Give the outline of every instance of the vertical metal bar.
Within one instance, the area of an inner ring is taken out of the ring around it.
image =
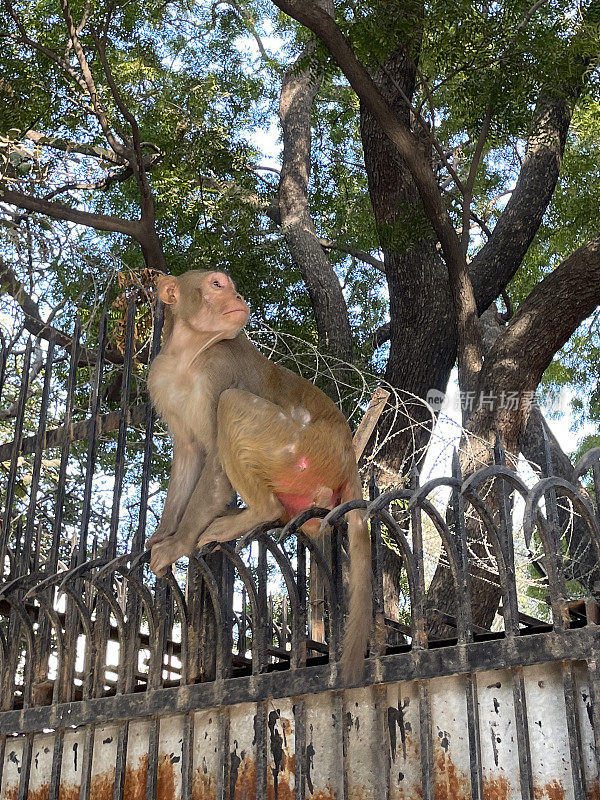
[[[96,458],[98,427],[98,419],[103,368],[107,337],[107,314],[104,310],[100,324],[98,353],[93,378],[87,436],[88,440],[82,505],[78,547],[76,563],[81,564],[87,560],[87,538],[91,508],[93,482]]]
[[[333,761],[333,767],[332,782],[337,791],[336,797],[338,797],[342,800],[349,800],[348,773],[347,765],[348,751],[348,729],[346,723],[346,717],[344,705],[344,692],[333,692],[333,705],[335,717],[339,722],[336,746],[336,753],[337,757]]]
[[[192,800],[193,794],[193,777],[194,775],[193,762],[195,731],[195,711],[189,711],[184,718],[181,768],[182,776],[182,793],[181,800]]]
[[[305,700],[300,697],[293,700],[295,747],[295,800],[305,800],[306,794],[306,787],[305,783],[306,773],[306,761],[307,757],[306,746],[306,707]]]
[[[335,523],[329,536],[323,539],[324,544],[329,539],[330,547],[331,571],[334,593],[329,592],[324,597],[328,604],[330,661],[337,661],[341,656],[344,616],[343,610],[344,606],[343,602],[344,592],[342,543],[343,537],[343,528],[341,523]],[[319,573],[322,586],[326,585],[324,579]]]
[[[301,667],[306,665],[307,648],[306,644],[307,634],[307,602],[306,579],[306,546],[298,537],[296,548],[296,564],[298,596],[299,600],[298,605],[298,624],[294,626],[294,638],[292,644],[292,654],[291,667]]]
[[[66,487],[67,472],[70,448],[70,427],[73,409],[73,402],[80,348],[81,323],[78,316],[74,328],[70,356],[70,364],[66,388],[65,411],[63,422],[64,428],[64,434],[61,446],[61,453],[58,477],[54,505],[54,522],[52,532],[52,541],[48,566],[48,571],[56,571],[59,553]]]
[[[372,687],[375,697],[375,708],[377,739],[381,744],[375,748],[376,770],[375,778],[377,789],[377,798],[383,800],[390,800],[391,790],[391,755],[387,717],[387,685],[376,685]]]
[[[89,800],[91,789],[91,777],[93,757],[94,741],[94,724],[85,725],[81,770],[81,781],[79,791],[79,800]]]
[[[2,796],[3,786],[3,777],[5,757],[6,741],[7,738],[5,734],[0,737],[0,796]]]
[[[229,709],[226,707],[221,709],[219,716],[218,749],[218,758],[219,758],[216,793],[216,800],[235,800],[235,798],[230,796],[229,787],[231,767],[230,762],[230,726]]]
[[[133,358],[133,350],[135,323],[135,303],[132,299],[128,307],[121,392],[121,403],[115,463],[115,473],[107,555],[108,560],[115,558],[120,515],[120,509],[123,483],[125,471],[125,460],[128,424],[129,420],[129,410],[128,406],[130,393]]]
[[[55,734],[54,741],[49,791],[48,800],[59,800],[60,784],[62,768],[63,755],[64,733],[64,729],[58,729]]]
[[[412,550],[415,563],[415,596],[412,600],[412,650],[416,651],[427,648],[425,593],[424,558],[422,532],[421,508],[416,504],[411,513]],[[431,704],[429,694],[429,683],[426,679],[417,681],[419,704],[419,729],[420,740],[422,785],[423,800],[434,800],[434,766],[432,732]],[[418,487],[418,472],[414,466],[411,476],[411,489],[415,492]]]
[[[510,497],[508,495],[505,481],[500,480],[500,486],[498,490],[501,545],[503,549],[507,576],[507,585],[502,587],[505,625],[505,635],[509,640],[519,635],[518,600],[516,590],[516,579],[514,561],[514,548]],[[532,769],[530,739],[523,671],[520,666],[510,670],[515,717],[520,789],[523,800],[529,800],[533,795],[533,773]],[[497,433],[495,445],[495,464],[506,467],[505,452],[499,435]]]
[[[371,568],[374,578],[373,605],[374,627],[371,639],[370,652],[376,656],[386,655],[386,636],[383,583],[383,562],[381,532],[381,525],[377,516],[370,520],[371,538]],[[379,494],[379,489],[373,471],[369,483],[369,498],[372,502]]]
[[[434,800],[434,763],[432,733],[432,726],[431,703],[429,695],[429,681],[425,680],[417,681],[419,700],[419,714],[422,782],[423,800]]]
[[[584,787],[584,777],[585,773],[578,705],[576,695],[577,691],[573,671],[572,662],[562,662],[561,667],[565,705],[567,729],[574,797],[587,797]]]
[[[591,720],[594,742],[594,753],[596,768],[596,778],[600,783],[600,681],[600,677],[597,658],[587,659],[586,663],[589,685],[589,689],[591,709],[592,716]]]
[[[159,744],[160,719],[157,717],[153,717],[150,726],[148,753],[148,763],[146,793],[146,800],[163,800],[157,797],[158,758]]]
[[[267,594],[267,567],[266,548],[261,538],[258,543],[258,562],[257,569],[258,593],[259,619],[254,621],[254,627],[255,635],[259,634],[259,672],[263,672],[267,671],[269,658],[267,654],[268,641]]]
[[[499,504],[499,520],[500,544],[505,563],[506,577],[506,585],[502,587],[505,631],[508,639],[519,635],[519,625],[518,602],[516,586],[516,580],[512,518],[512,503],[510,490],[505,480],[499,477],[498,482],[497,493]],[[506,458],[504,449],[499,435],[497,433],[494,452],[496,464],[506,468]]]
[[[29,383],[29,375],[32,347],[32,341],[28,338],[23,359],[23,367],[15,420],[13,444],[8,475],[0,543],[0,579],[3,575],[11,530],[11,520],[15,496],[15,491],[18,467],[18,463],[21,447],[24,419]]]
[[[259,701],[256,708],[255,727],[255,732],[256,749],[255,753],[256,769],[256,798],[267,798],[267,718],[268,714],[267,701]]]
[[[529,800],[533,795],[533,775],[531,763],[531,751],[523,671],[523,667],[516,667],[511,672],[511,679],[513,691],[513,704],[515,713],[516,735],[518,748],[519,771],[520,787],[522,800]]]
[[[4,335],[0,331],[0,397],[1,399],[4,388],[4,384],[6,371],[6,366],[8,355],[7,347],[6,342]]]
[[[117,744],[115,766],[115,779],[113,787],[113,800],[124,800],[124,795],[126,772],[127,751],[128,745],[129,724],[126,720],[119,728],[117,740]]]
[[[462,625],[458,630],[459,642],[473,642],[473,633],[471,595],[471,579],[466,527],[464,499],[460,490],[454,487],[452,503],[457,541],[460,545],[461,561],[461,589],[462,599],[459,603],[462,608]],[[480,747],[480,727],[476,677],[471,673],[466,673],[465,678],[465,697],[467,710],[471,793],[473,800],[481,800],[483,796],[483,782]],[[462,475],[457,450],[453,453],[452,471],[453,475],[462,485]]]
[[[244,657],[246,652],[247,636],[247,623],[248,625],[246,603],[247,603],[246,590],[244,586],[241,593],[241,601],[242,607],[240,617],[240,625],[238,633],[238,651],[241,656]]]
[[[29,788],[32,754],[34,734],[28,733],[23,739],[23,746],[21,760],[17,800],[27,800]]]
[[[140,500],[138,526],[130,548],[132,555],[139,553],[143,550],[146,530],[147,510],[149,495],[149,489],[153,444],[153,436],[155,420],[155,414],[153,409],[149,408],[146,416],[144,445],[143,456],[142,477],[140,489]],[[158,303],[155,314],[153,337],[151,352],[151,361],[156,355],[160,347],[160,339],[162,327],[162,320],[163,308],[162,303]]]
[[[46,428],[50,396],[51,382],[53,370],[56,332],[52,331],[49,337],[47,349],[42,395],[38,420],[38,424],[30,490],[30,496],[25,529],[24,547],[26,553],[32,553],[33,536],[35,521],[35,512],[41,474],[42,459],[44,451]],[[35,558],[30,565],[30,571],[34,571],[37,567],[37,562]]]

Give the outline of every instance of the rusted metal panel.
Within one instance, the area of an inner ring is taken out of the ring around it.
[[[28,798],[38,800],[42,800],[49,794],[49,784],[52,767],[53,752],[55,736],[48,734],[34,737],[32,751],[32,755],[29,779],[29,787]]]
[[[16,800],[18,796],[18,792],[23,751],[25,742],[23,738],[9,737],[6,742],[2,775],[2,791],[0,795],[1,800]]]
[[[193,800],[216,800],[223,785],[223,753],[220,733],[222,728],[221,713],[214,708],[194,714],[193,732],[194,740],[192,766],[193,771],[192,784],[192,794]]]
[[[229,734],[224,743],[228,753],[227,789],[230,793],[225,795],[232,800],[253,800],[257,795],[257,755],[256,751],[257,731],[257,705],[252,703],[245,703],[229,708]]]
[[[381,753],[387,749],[385,740],[380,742],[378,747],[372,747],[373,741],[377,734],[378,724],[376,704],[377,700],[373,686],[344,692],[344,717],[346,749],[346,765],[348,798],[355,800],[377,800],[381,798],[386,776],[381,773]]]
[[[443,679],[434,679],[429,682],[429,694],[431,699],[434,777],[435,795],[436,800],[467,800],[471,796],[469,776],[470,761],[469,756],[468,733],[466,722],[468,718],[465,696],[464,678],[460,675]]]
[[[335,800],[344,796],[343,773],[344,754],[343,756],[344,721],[339,706],[337,695],[333,693],[328,693],[323,696],[310,695],[305,698],[306,718],[306,733],[305,764],[306,798],[317,800]]]
[[[294,703],[290,699],[271,701],[267,704],[268,747],[267,754],[267,800],[294,800],[295,792],[296,752]]]
[[[418,688],[415,682],[390,684],[387,688],[387,728],[390,756],[390,800],[421,800],[421,755]]]
[[[484,797],[494,800],[516,800],[520,799],[519,764],[516,737],[516,728],[513,701],[512,676],[509,670],[483,672],[477,675],[478,692],[480,715],[480,737],[483,777]]]
[[[311,800],[418,800],[424,796],[418,684],[414,681],[288,698],[201,710],[192,716],[192,800],[292,800],[303,796]],[[598,780],[588,674],[584,663],[574,669],[578,726],[577,737],[582,753],[584,796],[577,795],[570,751],[561,665],[552,663],[523,670],[534,800],[598,800]],[[513,684],[517,677],[511,669],[482,672],[476,676],[480,727],[480,748],[483,800],[520,800],[521,790]],[[469,729],[464,676],[449,676],[429,681],[434,800],[471,800]],[[183,797],[182,763],[187,716],[167,713],[160,720],[155,798],[159,800],[178,800]],[[99,725],[93,732],[93,756],[89,794],[90,800],[112,800],[121,725]],[[154,719],[129,722],[127,739],[124,796],[129,800],[147,800],[148,756]],[[87,730],[83,727],[63,732],[59,800],[75,800],[80,797]],[[57,733],[50,732],[33,736],[26,797],[30,800],[48,800]],[[19,800],[27,736],[7,737],[2,772],[0,800]],[[305,741],[296,737],[299,707],[304,715]],[[259,791],[261,768],[266,788],[265,795]],[[261,760],[260,741],[266,742],[265,759]],[[302,787],[295,782],[298,774],[305,775]],[[300,759],[305,769],[296,769]]]

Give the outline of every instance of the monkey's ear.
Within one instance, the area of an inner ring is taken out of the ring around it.
[[[168,274],[167,276],[161,276],[157,283],[158,296],[162,302],[169,305],[177,303],[179,299],[179,286],[177,278]]]

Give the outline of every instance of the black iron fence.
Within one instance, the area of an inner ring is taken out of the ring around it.
[[[275,725],[262,706],[269,698],[295,698],[293,797],[317,796],[303,697],[344,688],[337,667],[343,631],[345,600],[344,514],[351,508],[365,508],[371,527],[374,606],[373,632],[362,687],[417,680],[419,788],[422,798],[437,798],[436,739],[428,680],[462,674],[468,765],[464,797],[497,797],[487,792],[476,674],[489,670],[509,669],[518,778],[514,796],[532,797],[537,784],[523,668],[548,663],[559,665],[569,768],[567,797],[593,797],[600,763],[600,731],[597,660],[600,653],[595,602],[565,567],[572,555],[565,531],[574,519],[586,529],[590,546],[599,557],[600,450],[589,452],[576,469],[586,488],[549,476],[528,483],[507,465],[499,444],[492,464],[463,481],[457,457],[450,476],[380,494],[372,481],[369,498],[340,506],[327,516],[333,533],[322,542],[305,537],[299,526],[317,512],[306,512],[282,529],[257,528],[236,543],[198,552],[160,581],[149,572],[144,542],[163,501],[158,479],[168,468],[168,443],[143,392],[148,352],[136,352],[134,307],[130,308],[123,352],[108,349],[106,316],[97,341],[83,346],[78,325],[67,358],[51,339],[42,352],[30,343],[21,355],[0,354],[1,406],[13,408],[4,421],[7,443],[0,446],[0,462],[5,473],[0,554],[0,777],[3,798],[37,798],[30,785],[43,731],[52,734],[42,798],[65,796],[65,744],[72,730],[81,732],[75,746],[76,797],[171,797],[161,782],[161,730],[168,715],[182,714],[178,797],[235,797],[241,774],[230,722],[218,732],[216,749],[222,750],[214,791],[201,794],[194,752],[194,713],[201,709],[256,703],[254,796],[265,797],[282,764],[269,776],[267,738],[273,748]],[[471,597],[473,519],[490,546],[489,582],[502,591],[501,613],[490,631],[473,624]],[[441,615],[453,635],[445,641],[428,641],[427,585],[431,577],[427,552],[434,538],[450,571],[456,600],[453,613]],[[132,791],[130,726],[135,719],[148,722],[143,794]],[[103,742],[116,741],[107,795],[98,789],[98,725],[117,726]],[[384,548],[393,549],[401,566],[395,613],[384,602]],[[388,715],[383,728],[389,747],[387,777],[372,797],[391,797],[396,746],[395,719]],[[582,679],[589,699],[590,742],[584,746],[581,694]],[[341,775],[337,797],[348,791],[348,776]],[[336,735],[346,742],[350,733],[338,727]],[[150,351],[158,351],[158,329]],[[590,747],[595,770],[587,763]],[[8,775],[16,758],[18,771]]]

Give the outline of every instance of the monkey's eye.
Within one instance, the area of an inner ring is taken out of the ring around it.
[[[217,286],[217,287],[221,288],[221,285],[218,280],[215,280],[211,283],[213,283],[213,286]]]

